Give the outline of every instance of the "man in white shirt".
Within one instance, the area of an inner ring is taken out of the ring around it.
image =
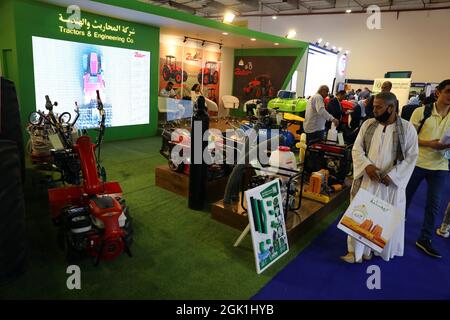
[[[322,85],[319,89],[317,93],[308,100],[307,105],[305,116],[304,126],[304,130],[307,136],[307,144],[309,145],[314,142],[320,141],[324,138],[324,134],[326,121],[330,121],[334,123],[337,129],[339,121],[329,114],[325,108],[324,99],[329,93],[329,89],[327,85]]]
[[[418,139],[416,131],[413,125],[400,117],[395,111],[397,99],[395,95],[389,92],[383,92],[376,95],[374,99],[374,118],[364,122],[353,146],[352,153],[354,172],[354,179],[351,192],[351,199],[355,197],[360,188],[391,204],[399,210],[401,221],[394,231],[389,241],[380,254],[376,253],[387,262],[395,256],[403,256],[404,250],[404,216],[406,208],[406,187],[413,172],[418,155]],[[347,240],[348,253],[341,258],[346,262],[351,263],[360,262],[364,259],[369,260],[373,256],[370,248],[354,238],[349,236]]]
[[[174,89],[173,91],[173,83],[169,81],[166,86],[166,87],[161,90],[160,92],[160,96],[165,97],[172,98],[176,98],[176,93]]]

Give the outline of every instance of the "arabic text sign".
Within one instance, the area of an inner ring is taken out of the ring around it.
[[[74,19],[70,17],[64,18],[62,14],[59,14],[60,25],[58,26],[59,32],[77,36],[100,39],[132,44],[134,43],[134,36],[136,33],[135,29],[121,24],[110,24],[107,22],[99,22],[95,19],[93,20],[85,18]],[[77,26],[74,28],[70,26]]]

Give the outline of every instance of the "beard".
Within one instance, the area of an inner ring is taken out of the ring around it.
[[[374,117],[378,122],[383,123],[387,122],[390,117],[392,113],[389,113],[387,109],[383,114]]]

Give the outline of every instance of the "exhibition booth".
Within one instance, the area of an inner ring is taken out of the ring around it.
[[[211,209],[213,218],[244,231],[241,238],[250,230],[246,227],[257,215],[244,196],[250,189],[279,180],[278,193],[272,195],[279,201],[271,226],[277,230],[280,251],[302,227],[313,225],[348,199],[349,184],[346,178],[351,172],[349,148],[342,139],[317,144],[307,148],[301,135],[307,97],[312,96],[323,83],[335,88],[345,76],[347,55],[324,49],[312,44],[271,35],[136,1],[44,1],[10,0],[2,2],[0,18],[2,30],[13,27],[0,41],[3,76],[14,81],[20,106],[21,124],[32,168],[51,170],[61,173],[61,179],[52,182],[48,192],[51,217],[58,226],[69,224],[67,245],[72,253],[85,250],[98,262],[112,259],[124,251],[131,256],[131,217],[119,182],[107,182],[106,170],[100,162],[100,147],[103,141],[117,141],[161,135],[162,145],[160,153],[168,162],[155,168],[155,185],[187,198],[191,209]],[[217,130],[207,140],[211,152],[232,159],[225,163],[197,164],[192,157],[194,122],[202,117],[209,128]],[[267,161],[239,162],[240,155],[236,150],[252,153],[253,148],[265,145]],[[118,212],[114,222],[119,229],[108,230],[111,222],[104,220],[104,213]],[[181,149],[187,162],[178,163],[172,158],[176,148]],[[254,254],[265,255],[274,245],[262,246]],[[74,227],[75,221],[85,221],[83,227]],[[257,134],[253,141],[250,132]]]
[[[79,128],[90,128],[96,125],[91,118],[89,103],[96,89],[100,89],[106,103],[108,133],[106,139],[112,140],[151,136],[157,134],[158,112],[170,113],[161,117],[167,120],[173,119],[174,102],[157,101],[161,91],[169,81],[173,82],[177,100],[190,97],[192,86],[196,83],[200,84],[202,93],[222,109],[221,96],[236,95],[242,104],[258,95],[258,87],[246,89],[247,96],[243,97],[244,87],[257,85],[259,77],[264,76],[272,84],[271,93],[274,97],[277,91],[285,87],[307,47],[306,43],[265,34],[172,10],[135,1],[5,1],[2,5],[2,21],[4,27],[14,25],[13,31],[2,37],[2,66],[4,76],[15,81],[22,105],[22,126],[26,126],[28,115],[33,111],[44,106],[46,94],[59,103],[58,112],[73,112],[75,100],[80,108]],[[76,5],[81,9],[81,21],[72,25],[71,21],[77,12],[67,13],[63,5]],[[55,83],[75,84],[63,89]],[[236,58],[239,66],[242,70],[233,72]],[[190,116],[191,105],[187,104],[186,118]],[[90,72],[90,79],[84,75]],[[244,58],[245,65],[240,65]]]
[[[110,181],[100,156],[102,143],[153,137],[158,146],[140,157],[157,157],[157,165],[152,164],[151,185],[169,191],[168,197],[183,196],[183,209],[207,210],[215,220],[243,231],[234,244],[239,245],[249,232],[252,236],[257,273],[262,272],[285,254],[293,241],[348,201],[352,174],[351,149],[355,136],[349,138],[331,125],[327,137],[307,144],[303,125],[307,101],[325,83],[333,94],[345,88],[348,54],[309,43],[275,36],[137,1],[102,0],[92,1],[70,0],[5,0],[0,4],[0,29],[7,30],[0,39],[2,77],[13,80],[20,107],[20,129],[26,142],[27,172],[46,172],[50,217],[59,231],[68,260],[87,254],[92,257],[96,266],[102,261],[112,260],[124,253],[132,256],[133,228],[131,223],[136,203],[154,194],[145,194],[126,202],[127,188],[144,178],[143,172],[113,176],[114,180],[129,179],[122,190],[121,181]],[[402,104],[408,97],[411,79],[395,82],[393,90],[399,90]],[[104,157],[128,159],[134,154],[115,150]],[[375,79],[374,91],[379,91],[383,79]],[[157,208],[159,199],[155,197],[152,202]],[[356,104],[348,101],[350,111]]]

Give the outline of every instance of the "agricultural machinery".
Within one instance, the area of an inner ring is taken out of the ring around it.
[[[30,136],[27,147],[31,160],[32,164],[40,166],[52,170],[54,163],[54,158],[51,151],[53,149],[70,149],[75,141],[78,137],[78,133],[75,124],[79,117],[79,109],[77,103],[75,110],[76,118],[71,123],[71,114],[68,112],[64,112],[59,115],[53,112],[53,108],[58,105],[57,102],[52,103],[47,95],[45,107],[48,113],[39,110],[31,112],[29,116],[27,130]]]
[[[199,83],[203,83],[203,85],[213,84],[217,84],[219,81],[219,74],[218,69],[217,62],[211,61],[207,61],[205,64],[205,68],[201,69],[199,74],[198,75],[198,81]]]
[[[64,148],[57,150],[52,150],[52,155],[55,160],[55,165],[62,174],[63,183],[67,182],[71,185],[47,190],[48,191],[52,220],[59,229],[58,236],[61,246],[65,249],[69,263],[87,254],[93,258],[95,266],[102,260],[111,260],[125,252],[131,257],[130,246],[132,242],[132,234],[131,219],[128,208],[122,196],[122,190],[118,182],[106,182],[106,174],[104,168],[100,164],[100,151],[105,129],[105,114],[99,92],[97,90],[97,105],[100,115],[99,133],[95,144],[91,142],[91,137],[86,134],[79,137],[75,143],[71,143],[64,134],[58,134]],[[58,124],[52,121],[51,124],[59,133]]]
[[[175,57],[176,56],[166,55],[166,61],[164,65],[163,66],[162,74],[163,78],[165,81],[169,81],[169,79],[175,79],[175,82],[179,84],[183,81],[184,82],[187,80],[188,76],[187,72],[182,70],[181,66],[177,66],[177,62]]]
[[[100,91],[104,96],[105,82],[103,76],[103,57],[95,52],[91,52],[88,54],[83,54],[83,67],[84,73],[83,78],[84,102],[89,103],[96,100],[96,91]]]
[[[247,98],[261,99],[265,97],[271,97],[275,96],[275,89],[272,85],[270,78],[270,76],[266,75],[259,75],[249,82],[247,86],[243,88],[244,93]]]

